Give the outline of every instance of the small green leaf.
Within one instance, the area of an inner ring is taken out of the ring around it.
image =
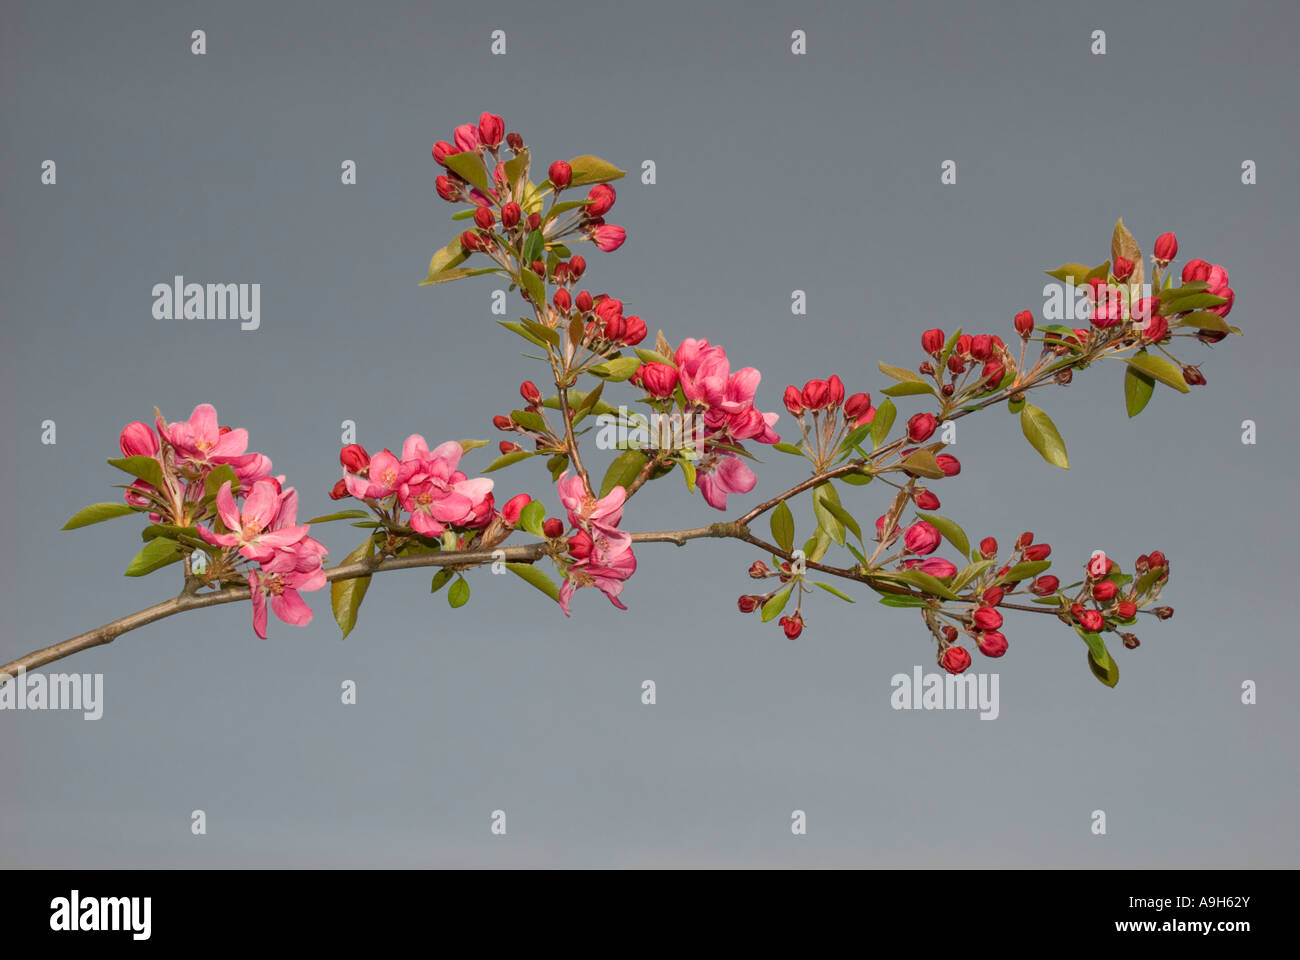
[[[431,592],[436,593],[452,579],[455,575],[451,570],[445,568],[438,571],[432,579]]]
[[[1051,566],[1051,560],[1021,562],[1011,567],[1007,574],[998,579],[1003,582],[1018,581],[1036,577]]]
[[[544,504],[536,500],[532,500],[521,511],[517,525],[526,531],[540,537],[545,537],[543,526],[546,516]]]
[[[360,606],[370,583],[370,575],[344,580],[336,580],[331,583],[331,606],[336,622],[341,627],[343,637],[347,637],[355,626]],[[346,565],[368,558],[373,554],[375,547],[374,539],[369,537],[344,558],[340,565]]]
[[[838,479],[847,484],[858,486],[863,486],[871,482],[873,478],[873,474],[869,472],[854,471],[840,475]]]
[[[896,408],[891,399],[886,399],[878,407],[870,425],[874,447],[879,447],[888,435],[896,417]]]
[[[791,510],[785,501],[780,501],[774,509],[770,518],[771,531],[775,542],[783,551],[791,552],[793,548],[795,526]]]
[[[1189,314],[1178,322],[1177,326],[1227,333],[1236,331],[1236,328],[1230,326],[1222,317],[1207,311],[1200,311]]]
[[[146,526],[141,532],[142,541],[148,541],[161,537],[173,540],[188,540],[200,544],[207,544],[202,539],[195,526],[182,526],[171,524],[159,523]]]
[[[459,279],[487,274],[502,274],[499,268],[492,267],[486,268],[468,268],[458,267],[451,269],[445,269],[429,276],[417,285],[422,286],[431,286]]]
[[[688,492],[695,493],[696,478],[697,472],[694,463],[689,459],[685,457],[680,457],[675,461],[680,465],[684,479]]]
[[[316,517],[305,522],[309,524],[322,523],[345,519],[363,519],[368,518],[372,515],[367,511],[358,509],[350,509]]]
[[[184,555],[179,544],[174,539],[158,538],[149,541],[132,560],[125,571],[125,576],[136,577],[144,576],[172,563],[180,561]]]
[[[482,158],[477,151],[466,151],[459,153],[447,155],[443,162],[446,167],[482,191],[486,192],[492,189]]]
[[[774,444],[772,449],[788,454],[800,456],[805,456],[804,451],[799,447],[793,444],[782,441]]]
[[[1008,399],[1008,411],[1013,414],[1017,414],[1021,412],[1025,405],[1026,401],[1022,396],[1019,400],[1013,397]]]
[[[880,595],[878,602],[883,605],[900,608],[909,608],[922,607],[926,606],[927,602],[925,598],[911,595],[889,594]]]
[[[542,233],[540,229],[535,229],[530,232],[525,242],[522,254],[522,258],[525,264],[530,264],[539,258],[543,250],[544,243]]]
[[[562,473],[567,469],[569,461],[567,454],[557,454],[548,459],[546,466],[550,472],[552,482],[557,481]]]
[[[222,485],[228,481],[231,485],[232,495],[240,490],[241,485],[232,467],[228,464],[220,464],[212,469],[205,480],[204,495],[204,502],[213,502]]]
[[[854,517],[839,503],[838,499],[826,499],[823,504],[835,517],[839,522],[856,536],[862,542],[862,534],[860,526]]]
[[[1131,365],[1125,365],[1124,390],[1127,413],[1130,418],[1137,416],[1147,405],[1154,391],[1154,380]]]
[[[546,340],[533,333],[522,323],[518,321],[498,321],[499,324],[524,338],[537,346],[545,348],[549,345]]]
[[[812,581],[814,585],[831,594],[850,603],[855,603],[855,600],[832,585],[827,583],[816,581]]]
[[[112,503],[107,502],[93,504],[83,508],[76,513],[65,523],[61,529],[70,530],[137,512],[130,505],[123,503]]]
[[[933,479],[945,477],[944,471],[938,465],[934,454],[926,449],[918,449],[902,461],[900,465],[909,472],[922,477]]]
[[[640,366],[642,361],[636,357],[620,357],[605,361],[590,368],[589,372],[598,377],[615,382],[620,382],[628,380]]]
[[[769,599],[763,606],[761,612],[761,622],[768,622],[780,615],[788,600],[794,584],[793,580]]]
[[[529,430],[541,433],[547,433],[546,422],[540,414],[522,410],[513,410],[509,416],[512,422]]]
[[[1118,667],[1114,660],[1107,654],[1104,661],[1104,665],[1099,665],[1090,649],[1087,654],[1087,660],[1090,670],[1097,679],[1105,685],[1112,688],[1118,683],[1119,677]]]
[[[891,397],[897,397],[917,395],[935,395],[935,390],[931,384],[923,383],[904,382],[893,385],[882,390],[885,395]]]
[[[547,219],[550,220],[555,218],[562,214],[583,206],[588,205],[591,201],[585,198],[580,199],[565,201],[553,204],[551,208],[547,211]],[[567,253],[560,256],[567,256]]]
[[[558,601],[559,595],[559,588],[545,572],[533,564],[514,562],[506,562],[506,568],[539,590],[544,593],[554,601]]]
[[[1021,426],[1026,437],[1034,448],[1050,463],[1063,469],[1069,469],[1068,457],[1064,443],[1053,421],[1042,409],[1027,403],[1021,413]]]
[[[465,249],[458,234],[455,239],[439,250],[432,257],[430,262],[427,279],[422,283],[426,285],[443,272],[456,267],[467,259],[469,255]]]
[[[109,464],[130,475],[161,489],[164,485],[161,467],[158,461],[154,457],[146,456],[131,456],[131,457],[108,459]]]
[[[1190,389],[1184,378],[1180,367],[1172,362],[1162,357],[1140,351],[1131,357],[1125,358],[1128,364],[1142,373],[1183,393],[1188,393]]]
[[[546,298],[545,284],[526,263],[520,270],[520,280],[522,288],[528,293],[531,303],[545,306]],[[558,335],[556,337],[558,343]]]
[[[878,366],[881,372],[892,378],[901,382],[907,382],[921,384],[926,382],[921,375],[910,370],[890,365],[879,361]]]
[[[617,180],[626,175],[624,171],[598,157],[590,155],[583,155],[573,158],[570,162],[572,173],[570,188]]]
[[[507,453],[500,456],[484,469],[483,473],[489,473],[520,461],[528,459],[536,455],[538,451],[534,451],[521,450]]]
[[[588,406],[586,402],[590,394],[586,392],[570,388],[567,392],[568,399],[570,406],[575,412]],[[598,398],[604,384],[600,383],[593,392],[597,397],[596,401],[590,405],[590,411],[598,415],[616,413],[616,408]],[[559,396],[546,397],[541,405],[548,409],[559,409]]]
[[[959,590],[967,584],[973,581],[996,563],[996,559],[980,559],[959,570],[952,583],[953,590]]]
[[[1073,281],[1074,285],[1082,286],[1092,269],[1080,263],[1067,263],[1054,270],[1044,271],[1050,276],[1062,282]]]
[[[640,473],[647,461],[643,453],[637,450],[627,450],[618,456],[612,463],[604,476],[598,496],[604,499],[616,486],[621,486],[626,490],[630,487]]]
[[[919,587],[928,594],[941,597],[950,600],[958,600],[959,596],[949,587],[940,580],[916,568],[902,571],[892,571],[887,574],[882,571],[876,572],[875,575],[903,581]]]
[[[1219,306],[1227,302],[1226,298],[1216,296],[1206,293],[1195,293],[1184,296],[1175,296],[1171,293],[1161,295],[1157,311],[1160,315],[1167,316],[1192,311],[1203,310],[1210,307]]]
[[[466,604],[470,597],[470,587],[468,583],[462,576],[458,576],[454,583],[453,582],[448,591],[448,602],[451,608],[458,608]]]
[[[969,539],[962,527],[954,521],[939,515],[924,513],[918,513],[919,517],[930,523],[964,556],[968,555],[970,551]]]
[[[526,179],[530,158],[530,151],[526,147],[503,164],[507,181],[513,188],[522,178]]]
[[[830,483],[826,482],[814,488],[812,497],[814,512],[818,521],[819,528],[826,531],[835,543],[842,546],[845,542],[845,525],[829,508],[830,502],[838,502],[838,497]]]

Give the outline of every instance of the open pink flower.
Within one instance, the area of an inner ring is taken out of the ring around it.
[[[423,437],[413,433],[403,446],[402,467],[407,474],[397,490],[403,508],[411,514],[411,527],[425,536],[440,536],[448,524],[469,525],[480,519],[479,510],[493,489],[494,481],[489,478],[468,478],[456,468],[463,451],[459,443],[454,441],[447,442],[430,451]]]
[[[372,458],[367,468],[366,477],[345,473],[344,483],[349,493],[358,499],[381,499],[394,493],[406,475],[402,463],[388,449],[384,449]]]
[[[706,501],[716,509],[726,510],[727,494],[750,492],[756,484],[757,477],[738,455],[722,457],[709,471],[700,471],[697,476],[697,484]]]
[[[211,465],[230,461],[243,455],[248,443],[247,431],[242,428],[223,432],[218,423],[215,408],[209,404],[200,404],[194,408],[189,420],[165,425],[159,417],[158,432],[165,435],[176,451],[179,458],[201,466]]]
[[[632,549],[627,549],[610,561],[599,561],[595,554],[576,561],[569,565],[564,583],[559,590],[559,603],[566,616],[570,616],[570,600],[577,589],[594,586],[601,590],[618,609],[627,610],[619,598],[625,582],[636,570],[636,560]]]
[[[201,538],[210,544],[229,547],[238,547],[239,553],[246,558],[260,561],[270,559],[278,548],[286,547],[302,539],[309,529],[305,526],[289,526],[277,528],[273,526],[280,508],[280,491],[274,481],[262,480],[254,484],[241,509],[232,495],[230,481],[223,483],[217,494],[216,503],[222,523],[232,532],[225,534],[217,534],[202,526],[198,528]]]
[[[571,477],[566,470],[557,481],[557,491],[570,523],[586,531],[592,538],[594,545],[593,560],[610,563],[630,551],[631,535],[617,528],[621,521],[626,494],[625,487],[615,486],[605,497],[597,499],[588,492],[580,474]]]
[[[305,625],[311,621],[313,614],[298,591],[321,589],[327,583],[324,569],[318,565],[309,571],[302,572],[292,567],[294,559],[286,559],[280,563],[281,569],[271,569],[270,564],[259,571],[249,572],[249,583],[253,608],[253,625],[256,633],[260,639],[267,639],[267,600],[269,596],[271,608],[283,622],[293,625]]]

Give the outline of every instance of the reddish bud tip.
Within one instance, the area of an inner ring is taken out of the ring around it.
[[[556,190],[561,190],[565,188],[570,184],[572,177],[572,170],[571,165],[567,162],[560,160],[552,163],[548,169],[548,176]]]
[[[564,531],[564,527],[563,522],[558,518],[552,517],[545,520],[543,527],[543,532],[546,537],[552,539],[560,537]]]
[[[987,537],[980,541],[979,547],[980,553],[983,559],[992,559],[997,556],[998,550],[998,544],[995,538],[991,537]]]
[[[1015,329],[1020,336],[1027,339],[1032,335],[1034,326],[1034,316],[1032,312],[1028,310],[1022,310],[1015,315],[1013,323]]]

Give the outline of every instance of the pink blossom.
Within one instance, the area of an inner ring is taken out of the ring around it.
[[[230,430],[223,433],[218,423],[215,408],[209,404],[200,404],[194,408],[189,420],[165,425],[159,417],[159,433],[165,436],[175,449],[179,458],[201,466],[211,465],[230,461],[243,455],[248,443],[247,431],[243,429]]]
[[[411,514],[411,527],[425,536],[440,536],[447,526],[472,524],[478,518],[477,513],[495,485],[490,478],[469,479],[456,468],[463,451],[458,442],[449,441],[430,451],[424,438],[416,433],[408,437],[404,445],[400,472],[405,473],[397,492],[403,508]],[[371,475],[373,475],[376,457],[371,464]]]
[[[573,562],[566,571],[566,579],[559,592],[559,603],[566,616],[570,616],[570,599],[578,588],[594,586],[601,590],[616,607],[623,610],[627,609],[619,598],[626,580],[636,571],[636,560],[632,549],[627,549],[611,560],[599,560],[595,554]]]
[[[401,462],[388,449],[384,449],[371,459],[365,478],[352,474],[345,475],[345,484],[349,493],[358,499],[381,499],[394,493],[406,475]]]
[[[475,124],[469,123],[457,127],[454,132],[454,143],[460,152],[474,151],[480,147],[481,142],[478,128]]]
[[[322,589],[326,582],[325,572],[318,564],[312,571],[301,572],[291,567],[273,570],[269,566],[260,571],[249,572],[249,584],[253,608],[253,623],[256,634],[262,639],[267,639],[267,599],[269,595],[271,608],[283,622],[293,625],[305,625],[311,621],[313,614],[298,591]],[[286,560],[281,566],[291,562]]]
[[[302,539],[309,529],[305,526],[288,526],[277,528],[273,525],[280,508],[280,492],[275,481],[263,480],[254,484],[241,509],[235,502],[229,481],[222,484],[217,494],[216,503],[221,521],[231,533],[217,534],[202,526],[198,528],[201,537],[209,544],[238,548],[241,555],[249,559],[261,561],[270,559],[278,548],[287,547]]]
[[[622,246],[626,239],[626,230],[620,226],[603,224],[594,228],[592,232],[592,238],[597,248],[604,252],[612,252]]]
[[[741,494],[750,492],[756,484],[756,476],[739,456],[731,455],[719,459],[711,470],[698,472],[697,484],[706,501],[716,509],[726,510],[727,494]]]
[[[631,551],[631,535],[616,528],[621,521],[626,494],[625,487],[615,486],[605,497],[597,499],[589,493],[581,476],[577,474],[571,478],[566,470],[557,481],[557,492],[571,524],[585,530],[591,535],[594,545],[593,559],[602,562],[612,561]]]

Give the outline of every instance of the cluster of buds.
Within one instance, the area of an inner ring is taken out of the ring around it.
[[[818,471],[826,468],[841,450],[841,445],[850,433],[873,422],[876,412],[869,393],[861,392],[846,396],[842,380],[835,374],[825,379],[810,379],[801,389],[791,384],[784,389],[783,402],[786,408],[799,424],[803,440],[802,449]]]
[[[959,334],[953,342],[945,360],[944,353],[949,341],[942,329],[934,328],[923,332],[921,340],[923,352],[933,359],[921,362],[917,372],[934,379],[943,397],[950,398],[958,393],[971,394],[985,393],[999,388],[1010,373],[1014,374],[1017,366],[1010,350],[997,334]],[[1024,338],[1023,328],[1027,322],[1032,332],[1032,314],[1024,310],[1016,316],[1015,326]],[[938,370],[935,365],[941,363],[943,368]]]
[[[744,594],[738,598],[738,608],[741,613],[751,613],[757,610],[763,610],[771,603],[779,604],[783,611],[792,592],[796,594],[796,608],[794,613],[780,616],[776,622],[787,638],[796,639],[802,634],[805,623],[802,613],[803,594],[807,589],[802,571],[795,570],[789,561],[780,561],[778,570],[771,570],[763,561],[755,561],[749,568],[749,577],[757,580],[775,578],[779,585],[764,595]],[[764,616],[765,621],[771,616]]]

